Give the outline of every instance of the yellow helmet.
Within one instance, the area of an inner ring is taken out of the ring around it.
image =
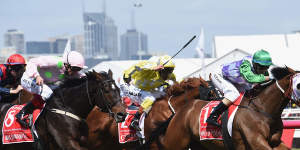
[[[169,59],[171,59],[172,58],[168,55],[162,55],[164,56],[160,56],[157,64],[159,65],[163,65],[165,66],[163,67],[175,68],[175,65],[173,61]],[[166,63],[167,61],[167,64],[164,65],[164,63]]]

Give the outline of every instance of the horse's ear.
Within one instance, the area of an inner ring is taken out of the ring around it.
[[[207,81],[205,81],[201,76],[200,78],[200,83],[206,87],[210,86],[209,85]]]
[[[113,78],[113,74],[110,68],[108,71],[109,78],[110,76],[111,80]]]
[[[96,80],[99,81],[103,80],[103,79],[100,73],[96,72],[93,68],[92,73],[94,76],[95,78],[96,76]]]
[[[287,68],[289,72],[294,73],[292,74],[296,73],[296,71],[292,69],[291,68],[286,66],[286,68]]]

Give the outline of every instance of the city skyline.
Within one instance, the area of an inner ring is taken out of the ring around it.
[[[214,35],[241,35],[264,34],[286,34],[300,29],[300,21],[297,16],[300,10],[296,9],[300,2],[296,0],[292,0],[288,2],[265,0],[261,1],[257,0],[242,2],[231,0],[224,2],[214,0],[210,1],[198,0],[181,1],[177,0],[173,1],[169,0],[164,1],[152,0],[154,1],[138,0],[142,3],[142,7],[133,8],[134,0],[123,1],[111,0],[107,2],[107,12],[114,20],[119,29],[118,36],[126,32],[130,25],[130,10],[135,9],[136,11],[137,28],[142,31],[147,33],[149,38],[149,50],[160,51],[164,51],[170,55],[174,54],[189,39],[194,35],[199,35],[202,26],[205,31],[205,50],[211,49],[212,40]],[[3,35],[9,29],[15,28],[24,32],[26,41],[42,41],[47,38],[66,33],[73,35],[83,33],[82,8],[80,0],[76,1],[67,0],[63,1],[54,0],[50,1],[44,1],[30,0],[26,1],[8,0],[4,0],[0,2],[0,19],[2,23],[0,25],[0,48],[4,47],[4,42]],[[102,12],[102,1],[90,0],[85,0],[86,8],[86,12]],[[195,48],[196,42],[194,41],[188,48],[179,55],[179,57],[193,57],[196,53]]]

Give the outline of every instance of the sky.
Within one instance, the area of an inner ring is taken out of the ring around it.
[[[118,35],[125,33],[131,26],[130,16],[133,9],[135,12],[136,29],[148,34],[148,39],[149,51],[161,51],[170,55],[175,54],[189,39],[195,35],[200,35],[201,28],[203,27],[205,40],[205,50],[211,50],[214,36],[227,35],[242,35],[265,34],[282,34],[291,33],[300,29],[300,0],[251,0],[246,1],[242,0],[228,0],[224,1],[216,0],[106,0],[106,11],[107,15],[114,19],[115,23],[118,27]],[[42,41],[52,37],[65,34],[74,35],[83,33],[82,0],[0,0],[0,49],[4,47],[4,33],[9,29],[16,29],[24,31],[25,41]],[[103,0],[84,0],[85,8],[85,12],[103,12]],[[186,57],[193,57],[196,53],[195,49],[198,39],[196,39],[185,49],[177,56],[181,58]],[[142,3],[143,6],[138,8],[133,7],[133,3]]]

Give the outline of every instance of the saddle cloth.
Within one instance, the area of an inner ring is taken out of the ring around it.
[[[200,140],[210,140],[214,139],[219,140],[223,140],[221,128],[215,126],[209,125],[206,122],[206,120],[214,108],[215,107],[221,102],[219,101],[211,101],[205,106],[201,109],[199,119],[199,134]],[[234,104],[229,107],[228,112],[228,122],[227,127],[228,125],[228,130],[231,136],[232,125],[233,119],[236,111],[238,107],[235,105],[239,105],[240,104],[243,97],[244,93],[241,93],[239,97],[237,99]]]
[[[134,117],[134,115],[137,111],[138,110],[134,110],[126,109],[126,111],[128,114],[126,117],[125,121],[120,123],[118,123],[119,142],[119,143],[123,143],[132,142],[138,140],[138,138],[136,134],[136,131],[132,129],[129,128],[129,126],[131,122]]]
[[[20,123],[16,120],[15,115],[23,108],[25,104],[23,105],[15,105],[10,108],[9,109],[6,114],[3,122],[2,131],[2,143],[5,144],[19,143],[26,142],[34,142],[34,140],[32,132],[30,128],[26,128],[22,127]],[[40,114],[40,113],[42,109],[35,109],[32,115],[32,124],[33,126],[35,122]]]

